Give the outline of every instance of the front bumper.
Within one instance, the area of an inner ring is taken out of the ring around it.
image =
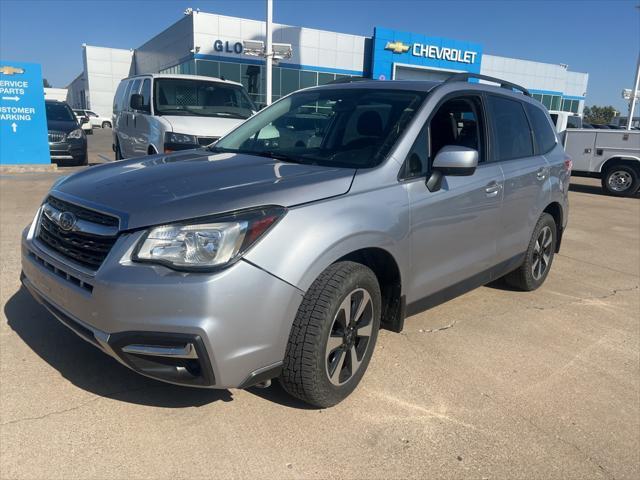
[[[96,272],[90,272],[49,250],[34,237],[35,226],[24,231],[22,242],[23,284],[55,317],[81,337],[139,373],[166,382],[184,385],[220,388],[246,387],[270,375],[275,376],[283,359],[292,323],[303,296],[303,292],[245,261],[240,261],[231,267],[215,274],[188,274],[153,265],[137,264],[129,260],[131,252],[143,231],[121,235],[102,265]]]
[[[86,158],[87,150],[87,144],[86,139],[75,141],[67,141],[63,142],[49,143],[50,156],[52,160],[68,160],[81,161]]]

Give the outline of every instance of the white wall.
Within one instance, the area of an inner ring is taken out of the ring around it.
[[[187,57],[191,56],[194,43],[193,19],[191,15],[183,18],[166,29],[138,48],[136,49],[134,57],[135,71],[136,74],[148,73],[156,73],[163,69],[173,66],[179,63]]]
[[[297,27],[273,23],[273,43],[288,43],[292,45],[293,53],[292,58],[281,61],[281,65],[292,64],[362,72],[364,68],[365,37],[328,31]],[[215,51],[213,47],[215,41],[220,40],[232,44],[249,40],[265,40],[265,22],[198,12],[193,14],[194,24],[194,45],[200,47],[198,54],[240,58],[247,56],[233,53]]]
[[[66,100],[69,105],[73,108],[85,108],[87,104],[83,104],[83,99],[86,94],[87,89],[86,82],[86,76],[83,70],[67,87],[67,95]]]
[[[110,117],[112,113],[112,105],[115,92],[121,79],[131,75],[133,52],[129,50],[100,47],[85,45],[84,50],[84,69],[87,87],[87,107],[102,116]]]
[[[66,101],[67,97],[67,88],[49,88],[45,87],[44,92],[45,100],[49,100]]]
[[[585,96],[587,90],[588,74],[568,71],[565,67],[558,65],[504,57],[483,54],[481,69],[481,74],[497,77],[523,86],[529,89],[559,92],[571,96]]]

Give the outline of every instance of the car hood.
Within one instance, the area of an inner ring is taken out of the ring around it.
[[[217,117],[187,116],[177,116],[165,115],[161,117],[170,123],[173,132],[199,136],[216,137],[220,137],[224,135],[241,123],[245,121],[244,119]]]
[[[76,122],[70,121],[58,121],[50,120],[46,122],[48,130],[53,131],[58,131],[68,133],[80,127]]]
[[[241,154],[213,153],[206,150],[192,150],[166,155],[157,155],[94,166],[62,180],[53,187],[52,192],[58,198],[117,215],[121,218],[121,230],[132,229],[264,205],[279,205],[287,207],[348,193],[356,169],[326,167],[282,162],[269,158]]]

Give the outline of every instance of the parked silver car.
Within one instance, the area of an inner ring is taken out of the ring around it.
[[[466,81],[472,75],[460,74],[443,83],[366,81],[322,86],[293,93],[254,116],[211,147],[96,166],[57,182],[22,237],[23,284],[64,324],[91,343],[142,375],[177,384],[218,388],[265,386],[276,376],[289,393],[320,408],[335,405],[352,392],[362,378],[373,353],[379,328],[401,331],[404,318],[500,277],[521,290],[535,290],[546,280],[567,222],[567,197],[571,163],[557,139],[547,112],[523,88],[501,81],[502,88]]]

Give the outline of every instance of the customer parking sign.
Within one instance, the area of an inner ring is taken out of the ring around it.
[[[44,91],[40,64],[35,64],[0,60],[0,165],[21,164],[50,164],[47,125],[44,98]]]

